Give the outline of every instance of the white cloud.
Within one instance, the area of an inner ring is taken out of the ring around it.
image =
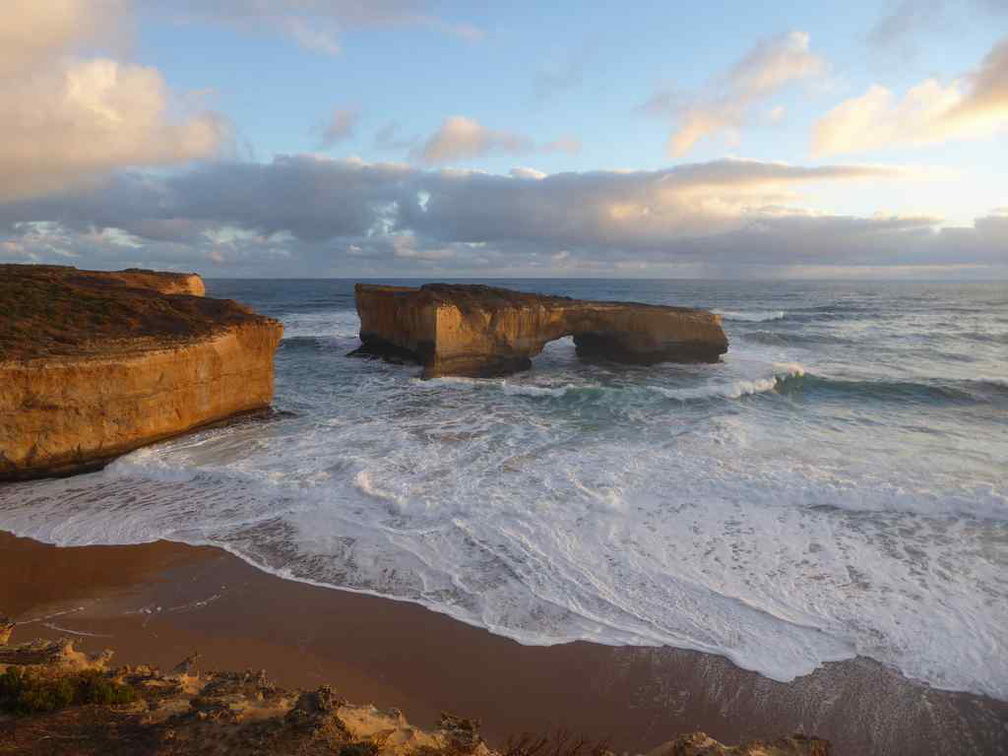
[[[0,77],[22,75],[51,64],[53,56],[80,53],[84,47],[118,46],[129,0],[17,0],[4,6],[0,28]]]
[[[227,136],[225,121],[210,112],[173,113],[173,97],[158,70],[102,57],[83,58],[73,55],[79,48],[116,32],[123,19],[101,13],[122,10],[121,4],[99,0],[33,0],[5,13],[0,38],[0,65],[7,74],[0,81],[0,200],[53,191],[121,167],[175,164],[215,154]],[[10,47],[3,47],[2,41],[16,40]]]
[[[327,149],[340,141],[353,137],[355,128],[359,120],[359,111],[355,109],[334,109],[328,121],[322,131],[322,146]]]
[[[520,166],[511,169],[510,174],[512,177],[530,179],[540,179],[545,178],[548,174],[533,168]]]
[[[900,98],[883,86],[873,85],[861,96],[844,101],[819,120],[814,128],[812,150],[816,156],[860,152],[892,146],[917,146],[954,140],[982,138],[1008,128],[1008,37],[991,49],[977,70],[946,84],[931,78],[911,88]]]
[[[759,42],[731,68],[727,74],[710,86],[709,91],[689,97],[677,96],[667,89],[660,90],[641,106],[642,111],[653,115],[668,113],[674,116],[677,126],[669,137],[667,151],[670,156],[680,157],[691,151],[701,140],[720,134],[727,135],[730,141],[737,141],[738,133],[748,120],[751,109],[791,83],[821,76],[827,71],[825,61],[810,51],[810,38],[807,32],[795,31],[788,34]]]
[[[564,152],[570,154],[579,152],[582,146],[580,140],[567,134],[555,140],[538,145],[532,138],[520,133],[491,129],[475,119],[464,116],[452,116],[444,119],[438,130],[410,152],[411,159],[428,164],[436,164],[460,161],[468,161],[494,153],[520,155],[535,152]]]

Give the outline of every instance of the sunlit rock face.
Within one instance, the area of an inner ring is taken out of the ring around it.
[[[506,375],[531,368],[531,360],[552,340],[572,335],[581,359],[641,364],[664,362],[716,362],[729,345],[718,315],[697,309],[629,303],[581,300],[519,292],[477,285],[427,284],[418,288],[356,284],[356,299],[362,345],[354,354],[420,362],[425,378],[449,375],[483,377]]]
[[[204,282],[194,274],[163,274],[150,271],[93,272],[54,266],[0,265],[0,480],[88,470],[137,447],[214,422],[269,407],[273,394],[273,356],[282,335],[282,325],[232,301],[203,298]]]

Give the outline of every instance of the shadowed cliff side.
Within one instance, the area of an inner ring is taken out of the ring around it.
[[[540,353],[547,342],[572,335],[580,358],[638,364],[666,362],[716,362],[729,346],[717,314],[695,309],[632,303],[582,300],[526,293],[478,285],[427,284],[417,288],[357,284],[355,290],[362,346],[352,354],[418,362],[424,367],[424,377],[451,375],[482,377],[504,375],[531,368],[531,358]]]
[[[211,423],[270,406],[273,390],[273,355],[282,334],[282,325],[235,302],[203,298],[203,281],[196,275],[134,270],[106,273],[55,266],[0,265],[0,480],[88,470],[134,448]]]

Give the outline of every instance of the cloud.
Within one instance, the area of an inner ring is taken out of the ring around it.
[[[0,258],[57,262],[72,254],[80,266],[189,268],[233,275],[468,275],[549,274],[558,270],[608,275],[744,275],[748,270],[781,271],[788,266],[996,265],[1003,257],[1008,220],[994,212],[964,229],[942,229],[939,217],[846,217],[820,213],[805,204],[806,195],[814,186],[918,179],[919,173],[889,167],[858,165],[803,166],[740,160],[721,160],[654,171],[545,173],[519,168],[506,175],[457,170],[423,170],[404,164],[325,159],[317,156],[281,156],[268,163],[216,162],[171,175],[123,172],[88,190],[0,204]]]
[[[469,41],[482,39],[483,31],[470,23],[453,23],[430,13],[427,2],[420,0],[191,0],[183,5],[170,0],[137,0],[146,7],[177,22],[223,24],[240,28],[264,29],[286,35],[306,49],[326,55],[337,55],[341,50],[340,35],[347,30],[354,29],[402,27],[420,27]]]
[[[544,152],[559,152],[573,155],[581,152],[583,145],[582,141],[578,138],[570,135],[565,135],[542,145],[541,150]]]
[[[5,11],[0,40],[0,170],[0,200],[54,191],[122,167],[178,164],[215,154],[229,136],[224,119],[210,112],[185,112],[184,103],[175,98],[157,69],[125,63],[105,57],[77,57],[78,50],[114,37],[124,19],[103,13],[122,12],[123,4],[101,0],[39,0]]]
[[[932,28],[940,22],[945,8],[945,0],[903,0],[893,12],[881,18],[868,33],[867,38],[868,44],[876,49],[885,50],[891,49],[921,31]]]
[[[9,4],[3,11],[3,22],[0,26],[0,78],[26,74],[50,64],[53,56],[75,54],[89,48],[117,45],[123,32],[124,18],[127,14],[128,0],[38,0]]]
[[[533,139],[520,133],[491,129],[475,119],[463,116],[452,116],[444,119],[437,131],[409,152],[411,159],[427,164],[437,164],[471,160],[495,153],[522,155],[538,151],[545,152],[562,152],[573,154],[581,150],[581,141],[567,134],[555,140],[538,145]]]
[[[639,114],[656,117],[674,116],[686,106],[686,97],[676,91],[670,86],[663,86],[654,92],[651,97],[635,109]]]
[[[890,89],[873,84],[864,95],[844,101],[818,121],[813,130],[812,151],[817,156],[860,152],[892,146],[916,146],[955,140],[987,137],[1008,127],[1008,37],[992,48],[976,70],[947,84],[929,79],[909,89],[900,100]]]
[[[951,23],[962,20],[964,10],[978,11],[987,16],[1008,13],[1008,0],[969,0],[964,3],[960,2],[950,9],[950,0],[902,0],[892,12],[879,19],[868,32],[866,40],[870,47],[880,52],[897,53],[903,56],[915,54],[914,38],[926,32],[943,32],[947,34],[950,30],[950,10],[955,11]]]
[[[327,149],[340,141],[353,137],[355,128],[359,120],[359,111],[355,109],[334,109],[328,121],[322,130],[322,146]]]
[[[661,89],[638,109],[650,115],[671,114],[678,125],[669,137],[667,151],[671,157],[680,157],[691,151],[701,140],[723,133],[734,139],[746,122],[753,107],[792,83],[817,77],[825,73],[826,65],[823,59],[811,52],[809,34],[802,31],[795,31],[759,42],[719,80],[711,84],[708,91],[688,97],[675,95],[670,89]]]

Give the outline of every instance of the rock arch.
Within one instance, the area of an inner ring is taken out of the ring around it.
[[[355,290],[362,346],[352,354],[421,363],[424,378],[448,375],[482,377],[505,375],[531,368],[531,358],[540,353],[547,342],[572,335],[580,358],[642,364],[665,362],[716,362],[729,346],[718,315],[698,309],[630,303],[583,300],[526,293],[479,285],[426,284],[418,288],[357,284]]]

